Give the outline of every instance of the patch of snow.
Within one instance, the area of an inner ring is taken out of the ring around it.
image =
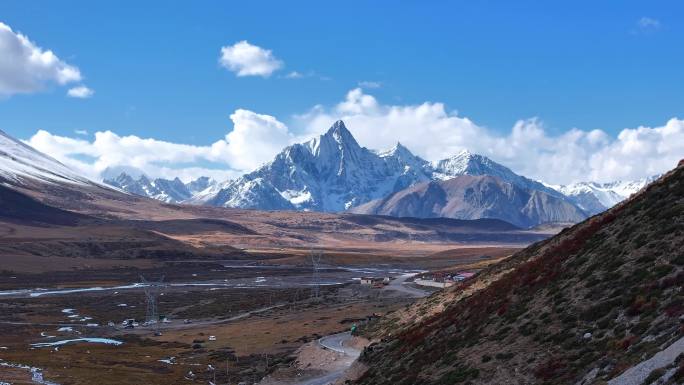
[[[281,192],[281,196],[296,206],[301,205],[312,200],[312,194],[308,191],[304,190],[300,191],[294,190],[286,190]]]
[[[157,361],[164,363],[171,365],[175,365],[175,361],[174,363],[175,357],[170,357],[165,359],[161,359]]]
[[[37,343],[31,344],[32,347],[40,348],[43,347],[50,347],[76,343],[94,343],[112,345],[118,346],[124,343],[121,341],[112,339],[104,338],[85,337],[83,338],[63,340],[53,342]]]

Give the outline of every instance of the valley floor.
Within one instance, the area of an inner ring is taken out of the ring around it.
[[[421,295],[421,291],[401,285],[409,273],[423,270],[455,267],[478,268],[510,254],[515,249],[504,247],[476,247],[436,250],[431,246],[422,252],[415,248],[390,255],[362,250],[326,250],[317,282],[321,285],[319,298],[312,298],[313,276],[307,250],[261,249],[251,251],[254,260],[145,262],[136,261],[128,266],[44,272],[40,269],[33,273],[4,272],[0,277],[0,363],[0,381],[15,384],[34,383],[36,374],[53,384],[168,384],[193,379],[202,383],[210,381],[220,384],[242,381],[256,382],[272,372],[278,378],[294,368],[294,378],[277,380],[287,384],[304,377],[312,384],[337,376],[343,366],[302,367],[298,359],[302,350],[318,341],[320,337],[346,331],[353,325],[405,306]],[[152,280],[165,276],[166,285],[158,298],[159,313],[169,318],[170,322],[157,324],[162,335],[155,336],[153,326],[139,326],[133,329],[122,328],[121,321],[128,318],[144,320],[146,308],[144,287],[138,284],[140,274]],[[360,285],[357,279],[364,276],[397,277],[387,288],[377,289]],[[38,343],[50,343],[83,338],[106,339],[38,347]],[[334,359],[339,366],[349,356]],[[116,340],[120,345],[96,343]],[[328,349],[333,358],[337,353]]]

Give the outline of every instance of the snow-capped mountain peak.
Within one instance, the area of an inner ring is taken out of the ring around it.
[[[475,175],[494,174],[509,175],[514,173],[511,170],[493,161],[485,156],[474,154],[467,150],[463,150],[451,157],[433,163],[433,167],[441,172],[448,178],[454,175]]]
[[[435,178],[439,180],[447,180],[460,175],[482,176],[487,175],[497,177],[504,181],[524,188],[542,191],[552,196],[559,197],[563,197],[558,191],[541,183],[527,178],[517,174],[508,168],[496,162],[485,156],[472,153],[467,150],[463,150],[451,157],[438,161],[432,163]]]
[[[410,150],[399,142],[397,142],[395,146],[388,150],[377,153],[381,157],[388,157],[392,156],[397,157],[403,159],[412,159],[419,158],[410,151]]]
[[[424,161],[415,157],[407,150],[392,156],[382,157],[372,151],[360,146],[342,121],[337,121],[323,134],[305,143],[292,145],[286,148],[270,162],[256,170],[228,183],[209,203],[214,205],[231,206],[233,202],[247,202],[249,208],[273,207],[284,206],[271,192],[275,191],[294,208],[306,210],[327,211],[340,211],[394,191],[399,181],[401,189],[409,184],[428,179],[422,169]],[[239,199],[232,194],[246,194],[245,186],[250,186],[264,193],[262,201],[255,198],[260,195],[249,193],[250,199]],[[259,184],[249,183],[257,178],[261,179]]]
[[[347,128],[342,120],[338,120],[332,125],[328,131],[323,137],[330,136],[337,142],[341,144],[347,143],[356,147],[360,147],[351,133]]]
[[[344,151],[345,149],[350,152],[355,152],[361,149],[361,147],[346,127],[343,121],[337,120],[329,129],[326,133],[310,140],[304,144],[314,156],[326,156],[325,152],[333,152],[337,149]]]

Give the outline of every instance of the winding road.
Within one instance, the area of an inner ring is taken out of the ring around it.
[[[360,355],[360,350],[353,348],[344,344],[352,338],[351,332],[344,332],[323,337],[318,340],[318,343],[323,347],[345,355],[355,359]]]
[[[412,287],[405,284],[408,279],[412,278],[418,274],[416,273],[410,273],[401,275],[392,280],[385,288],[385,290],[393,290],[401,292],[415,298],[420,298],[425,297],[430,295],[430,292]]]
[[[310,379],[297,383],[297,385],[326,385],[331,384],[341,377],[344,372],[356,359],[360,355],[361,351],[344,344],[352,338],[351,332],[344,332],[323,337],[318,340],[319,345],[325,348],[336,352],[344,356],[346,364],[345,366],[322,376]]]

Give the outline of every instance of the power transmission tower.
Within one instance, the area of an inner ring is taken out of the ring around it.
[[[144,276],[140,275],[141,281],[146,297],[146,323],[149,325],[155,325],[155,331],[159,330],[158,323],[159,319],[157,301],[159,293],[164,285],[163,282],[164,277],[163,275],[159,281],[147,281]]]
[[[320,263],[322,256],[322,252],[317,250],[311,249],[310,256],[313,270],[312,275],[312,287],[311,298],[319,299],[320,294],[320,273],[319,271],[320,267]]]

